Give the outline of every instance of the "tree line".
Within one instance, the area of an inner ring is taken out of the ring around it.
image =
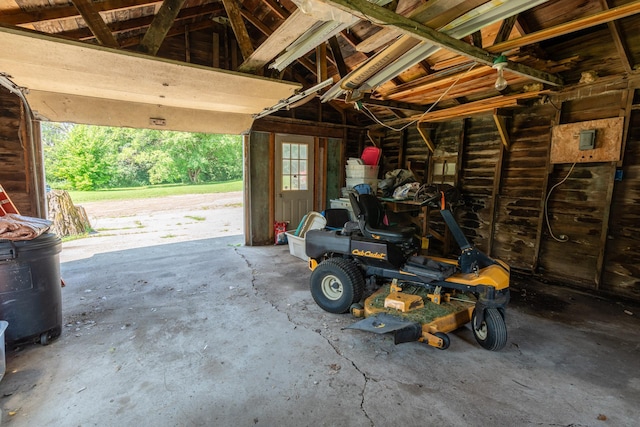
[[[54,188],[80,190],[93,190],[103,188],[118,188],[170,183],[193,183],[227,181],[242,178],[242,142],[240,136],[122,128],[43,122],[41,127],[45,161],[45,173],[48,184]]]

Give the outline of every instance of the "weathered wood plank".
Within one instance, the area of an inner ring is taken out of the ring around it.
[[[164,0],[159,10],[143,38],[141,43],[138,48],[140,51],[155,56],[185,1],[186,0]]]
[[[119,46],[115,38],[98,12],[94,7],[92,2],[88,0],[72,0],[88,27],[95,36],[99,43],[108,47],[118,48]]]

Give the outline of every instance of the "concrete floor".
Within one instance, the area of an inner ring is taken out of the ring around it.
[[[29,345],[7,350],[7,372],[0,384],[2,426],[386,426],[393,425],[484,426],[633,426],[640,420],[640,307],[631,303],[595,298],[587,294],[515,278],[507,320],[510,341],[500,353],[483,350],[475,341],[468,326],[451,334],[451,347],[443,352],[417,342],[394,346],[392,337],[342,329],[354,320],[349,316],[325,313],[314,304],[309,292],[307,263],[289,255],[287,247],[243,247],[240,235],[171,243],[158,239],[155,245],[132,249],[109,250],[109,241],[101,242],[90,257],[86,245],[97,245],[90,239],[65,243],[60,270],[67,284],[63,291],[63,334],[48,346]]]

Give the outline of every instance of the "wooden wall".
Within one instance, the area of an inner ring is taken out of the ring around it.
[[[315,185],[314,210],[321,211],[329,207],[329,200],[339,197],[340,189],[344,184],[345,142],[346,137],[351,137],[356,142],[361,140],[362,131],[329,124],[321,126],[314,122],[300,121],[276,117],[268,117],[255,122],[251,131],[244,143],[245,155],[245,244],[250,245],[260,245],[273,244],[274,238],[273,228],[274,210],[275,135],[280,134],[315,136]]]
[[[514,110],[507,123],[511,143],[508,150],[502,143],[491,113],[438,124],[431,134],[436,146],[436,152],[430,156],[426,147],[415,131],[389,132],[382,143],[388,169],[407,166],[411,160],[430,160],[431,168],[426,179],[438,183],[439,171],[433,161],[444,156],[455,156],[462,140],[462,150],[458,159],[458,184],[466,203],[456,210],[456,216],[467,237],[482,250],[505,261],[514,269],[580,287],[640,299],[640,256],[634,251],[640,240],[640,207],[640,95],[637,84],[618,79],[614,82],[603,82],[584,86],[556,95],[548,102]],[[550,165],[551,128],[557,124],[577,123],[623,116],[628,129],[623,140],[623,161]]]
[[[0,183],[14,203],[21,214],[34,217],[45,217],[46,213],[44,195],[42,191],[38,192],[37,188],[43,189],[42,157],[38,123],[34,121],[32,129],[36,138],[35,153],[30,142],[27,123],[24,110],[19,97],[10,93],[5,87],[0,87]]]
[[[492,254],[510,264],[533,272],[537,256],[538,231],[542,225],[543,190],[546,186],[550,138],[551,120],[557,111],[549,104],[515,112],[510,128],[511,148],[504,151],[500,184],[495,212],[495,225],[493,237]]]
[[[270,212],[273,208],[272,198],[273,194],[272,188],[273,165],[271,161],[273,149],[273,139],[270,133],[264,132],[252,132],[245,144],[245,219],[246,225],[245,242],[247,246],[273,244],[273,214],[265,216],[265,212]]]
[[[600,288],[608,292],[614,292],[640,299],[640,254],[636,252],[640,242],[640,209],[638,205],[640,198],[640,90],[636,89],[631,100],[632,109],[629,115],[628,135],[626,142],[622,164],[617,168],[622,175],[620,181],[615,181],[612,197],[611,209],[608,233],[606,237],[606,250],[604,256],[604,269]]]

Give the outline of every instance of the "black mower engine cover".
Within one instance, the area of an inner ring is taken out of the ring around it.
[[[311,230],[306,233],[305,243],[307,256],[316,260],[321,260],[325,255],[336,254],[347,255],[365,260],[369,263],[379,263],[384,264],[388,263],[397,268],[401,266],[405,260],[402,250],[397,246],[393,244],[382,240],[368,239],[358,235],[342,235],[339,231],[333,230]]]

